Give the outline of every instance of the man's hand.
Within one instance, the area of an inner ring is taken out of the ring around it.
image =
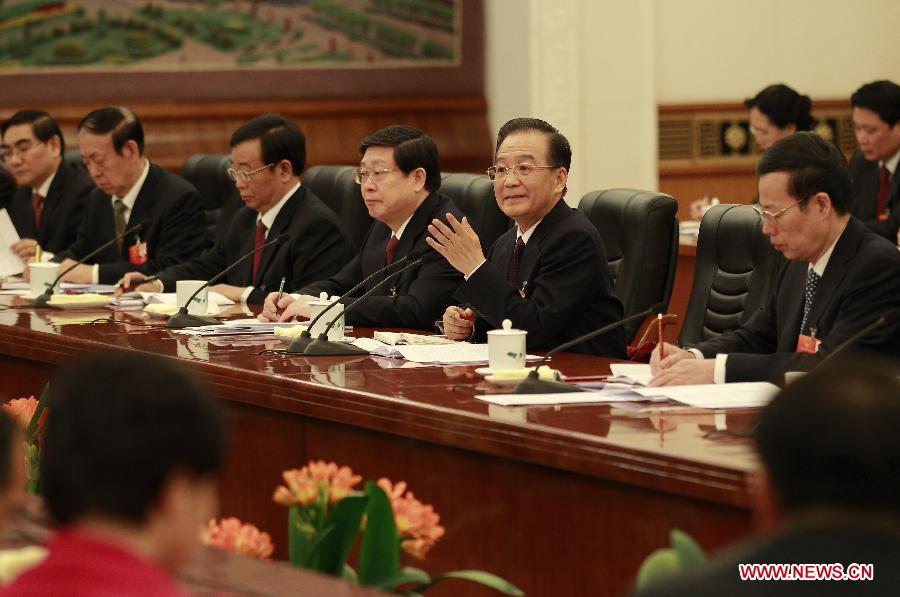
[[[654,375],[649,386],[709,384],[714,383],[715,359],[698,360],[690,358],[685,358],[668,367],[663,369]]]
[[[77,284],[89,284],[93,283],[93,265],[80,264],[64,276],[61,281]],[[65,259],[60,266],[60,271],[64,271],[76,263],[76,261],[71,259]]]
[[[22,238],[10,246],[11,250],[21,259],[26,263],[34,257],[38,243],[35,239],[27,238]]]
[[[450,225],[449,227],[438,219],[434,219],[428,230],[432,237],[427,237],[426,242],[439,253],[444,256],[453,267],[465,275],[471,274],[485,259],[478,236],[464,216],[460,223],[452,214],[448,213],[446,217]]]
[[[689,358],[696,358],[692,352],[680,348],[670,343],[664,343],[666,357],[660,360],[660,346],[658,343],[651,354],[651,361],[650,359],[651,372],[655,374],[661,370],[669,367],[682,360]]]
[[[242,295],[246,289],[246,287],[242,287],[226,284],[215,284],[208,289],[211,291],[216,292],[237,303],[240,303]]]
[[[164,288],[162,282],[158,280],[154,280],[144,283],[147,278],[143,273],[137,272],[128,272],[116,283],[115,294],[116,297],[120,296],[125,293],[134,291],[143,292],[163,292]]]
[[[316,297],[309,295],[300,295],[299,300],[289,294],[284,294],[278,302],[277,309],[277,313],[275,302],[278,296],[279,292],[272,292],[267,297],[264,303],[262,311],[258,317],[259,320],[264,322],[285,321],[289,321],[299,318],[309,318],[309,301],[316,300]]]
[[[448,339],[455,340],[466,340],[472,335],[476,314],[472,309],[465,309],[455,306],[450,306],[445,311],[442,318],[444,333]]]

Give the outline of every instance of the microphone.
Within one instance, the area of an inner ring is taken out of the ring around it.
[[[526,379],[519,383],[512,393],[519,394],[558,393],[571,392],[584,392],[583,388],[562,382],[539,379],[539,368],[544,365],[551,356],[561,351],[611,331],[634,321],[642,319],[652,314],[664,313],[666,309],[665,303],[658,303],[644,311],[622,319],[566,342],[548,351],[534,369],[530,371]]]
[[[166,324],[166,328],[180,328],[210,325],[219,325],[223,323],[214,317],[208,317],[190,314],[188,312],[188,306],[201,291],[207,288],[248,258],[258,252],[272,245],[287,241],[290,235],[282,234],[275,238],[265,243],[247,253],[231,264],[197,289],[190,297],[183,306],[180,307],[179,311],[170,317]]]
[[[895,322],[900,316],[900,309],[895,308],[879,317],[873,322],[862,329],[840,344],[837,348],[822,359],[818,365],[820,367],[826,363],[834,359],[869,333],[885,325]]]
[[[370,296],[390,279],[398,276],[405,271],[422,263],[426,256],[418,253],[416,257],[400,269],[388,275],[369,290],[356,299],[330,321],[323,332],[319,334],[318,338],[309,343],[302,353],[306,356],[369,354],[368,351],[344,342],[332,342],[328,340],[328,332],[342,315],[350,311]]]
[[[322,318],[322,316],[345,298],[363,287],[374,278],[395,266],[411,260],[420,260],[424,252],[420,250],[413,250],[403,257],[374,272],[340,296],[337,300],[328,305],[314,318],[309,323],[307,329],[302,332],[298,337],[292,340],[288,347],[286,352],[292,354],[303,354],[306,348],[313,339],[309,330]]]
[[[139,223],[133,227],[116,236],[93,251],[89,253],[59,274],[43,293],[37,297],[35,299],[30,306],[35,307],[46,307],[50,298],[54,293],[53,289],[62,278],[76,267],[83,264],[91,258],[127,236],[145,227],[150,223],[149,218]]]

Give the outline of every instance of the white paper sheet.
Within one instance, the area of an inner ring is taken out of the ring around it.
[[[665,397],[690,406],[700,408],[736,408],[759,407],[766,405],[778,392],[779,388],[771,383],[763,382],[743,382],[737,383],[656,387],[652,388],[635,388],[636,393],[646,397]]]
[[[140,294],[146,304],[156,303],[176,305],[176,293],[155,293],[141,292]],[[231,300],[217,292],[208,291],[208,300],[213,304],[220,306],[227,306],[234,305],[235,301]]]
[[[543,405],[628,402],[645,399],[629,390],[625,391],[578,392],[537,394],[493,394],[477,395],[476,398],[482,401],[502,406]]]
[[[3,277],[20,274],[25,270],[25,263],[10,249],[11,245],[21,240],[5,208],[0,210],[0,277]]]
[[[651,369],[649,364],[617,363],[609,365],[614,377],[628,378],[641,385],[648,385],[652,376]]]

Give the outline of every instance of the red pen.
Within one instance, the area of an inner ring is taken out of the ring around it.
[[[663,316],[660,312],[658,315],[658,333],[659,337],[660,357],[661,360],[665,358],[665,345],[663,333],[664,329],[663,322]]]

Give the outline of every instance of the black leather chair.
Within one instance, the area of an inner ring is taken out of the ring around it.
[[[485,174],[456,173],[443,173],[441,192],[450,197],[467,217],[471,224],[478,234],[483,248],[486,254],[495,240],[504,233],[513,225],[512,221],[498,208],[493,190],[493,184]]]
[[[230,165],[230,156],[226,154],[195,154],[188,157],[182,167],[181,176],[195,186],[203,200],[205,224],[210,242],[217,242],[224,239],[233,216],[238,209],[244,205],[236,186],[226,172]]]
[[[677,201],[671,196],[656,192],[622,188],[588,192],[580,201],[578,207],[597,228],[603,240],[616,294],[623,303],[625,317],[641,312],[658,303],[668,306],[672,291],[678,251]],[[632,340],[643,322],[637,321],[626,326],[626,339]]]
[[[720,204],[708,210],[701,221],[696,256],[695,273],[690,297],[678,342],[685,346],[692,346],[729,330],[735,329],[766,303],[773,291],[777,276],[785,260],[771,245],[768,239],[762,232],[762,221],[749,205]]]
[[[354,180],[352,172],[354,167],[343,165],[320,165],[309,168],[303,178],[303,183],[315,194],[338,214],[353,245],[353,250],[356,251],[361,247],[363,239],[373,221],[366,208],[361,194],[360,187]]]

